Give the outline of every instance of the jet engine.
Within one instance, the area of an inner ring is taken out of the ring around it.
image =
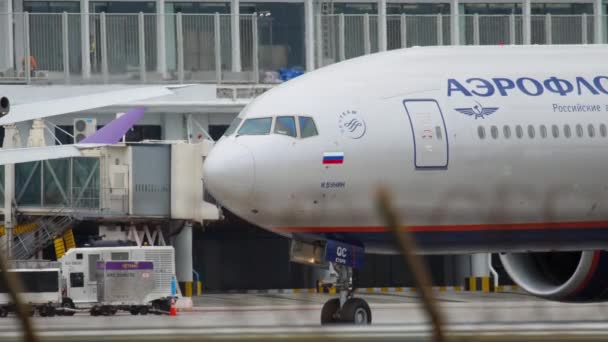
[[[0,117],[4,116],[8,114],[10,110],[10,102],[8,98],[6,97],[0,97]]]
[[[583,251],[581,252],[554,252],[532,253],[509,253],[501,254],[500,258],[506,271],[521,288],[533,295],[547,299],[569,302],[592,302],[608,300],[608,252],[602,251]]]

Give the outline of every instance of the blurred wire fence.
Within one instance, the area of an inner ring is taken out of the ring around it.
[[[416,46],[532,44],[588,44],[596,42],[595,15],[532,15],[527,17],[520,15],[388,15],[382,18],[375,14],[327,14],[314,17],[312,41],[306,44],[305,29],[291,35],[289,44],[275,37],[282,27],[274,22],[273,17],[256,14],[242,14],[236,21],[231,14],[137,14],[7,13],[0,14],[1,21],[12,22],[12,26],[0,25],[0,43],[10,47],[6,56],[0,59],[0,82],[76,83],[80,84],[129,83],[237,82],[241,83],[276,82],[274,75],[281,68],[294,67],[304,69],[306,64],[318,67],[379,51]],[[314,50],[312,64],[301,62],[307,59],[306,49],[294,48],[298,44]],[[386,27],[386,36],[381,34],[384,23]],[[29,54],[31,59],[23,58]]]

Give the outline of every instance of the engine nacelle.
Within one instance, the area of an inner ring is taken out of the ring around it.
[[[8,98],[6,97],[0,97],[0,117],[4,116],[8,114],[10,110],[10,102]]]
[[[604,301],[608,300],[608,253],[604,251],[586,251],[582,252],[555,252],[533,253],[511,253],[499,255],[506,271],[521,288],[533,295],[547,299],[570,302],[585,302]]]

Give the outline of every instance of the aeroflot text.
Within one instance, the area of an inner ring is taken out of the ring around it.
[[[539,96],[545,93],[563,96],[570,95],[597,95],[608,94],[608,76],[596,76],[592,78],[587,78],[579,76],[572,79],[563,79],[553,76],[543,80],[539,80],[529,77],[521,77],[516,79],[502,78],[493,78],[489,79],[477,78],[469,78],[462,82],[455,79],[448,79],[447,95],[450,96],[461,93],[465,96],[474,96],[488,97],[497,94],[501,96],[508,96],[514,93],[522,93],[528,96]]]

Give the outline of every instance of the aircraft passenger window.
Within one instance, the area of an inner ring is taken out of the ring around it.
[[[519,125],[517,125],[516,128],[516,134],[517,138],[521,139],[523,136],[523,128]]]
[[[547,137],[547,130],[545,126],[546,125],[541,125],[540,128],[540,134],[543,139]]]
[[[506,139],[510,138],[511,134],[510,126],[503,126],[503,134]]]
[[[233,134],[236,130],[239,125],[242,121],[242,119],[238,117],[234,119],[224,133],[224,136],[229,136]]]
[[[600,124],[600,134],[602,137],[606,137],[607,135],[607,129],[605,124]]]
[[[571,134],[571,130],[569,125],[565,124],[567,125],[564,125],[563,129],[564,131],[564,135],[566,138],[570,138]]]
[[[588,133],[589,137],[593,138],[595,135],[595,129],[593,125],[594,124],[589,124],[588,127]]]
[[[271,129],[272,123],[272,118],[257,118],[253,119],[247,119],[242,125],[238,131],[238,135],[262,135],[269,134]]]
[[[478,135],[480,139],[484,139],[485,137],[485,128],[482,126],[478,126]]]
[[[437,140],[442,140],[442,131],[440,126],[436,126],[435,131],[436,129],[436,134]]]
[[[535,130],[533,126],[531,125],[529,125],[528,128],[528,135],[530,139],[531,137],[531,139],[535,137]]]
[[[577,125],[576,126],[576,132],[578,137],[582,137],[583,135],[583,129],[581,125],[579,124]]]
[[[317,132],[316,126],[313,119],[310,117],[300,116],[299,118],[300,132],[300,136],[301,138],[305,138],[318,135],[318,130]]]
[[[493,139],[497,139],[498,137],[498,128],[495,126],[491,126],[491,135]]]
[[[559,136],[559,129],[557,125],[552,125],[552,134],[554,138],[558,138]]]
[[[297,135],[295,123],[295,118],[292,116],[280,116],[276,118],[274,133],[296,137]]]

